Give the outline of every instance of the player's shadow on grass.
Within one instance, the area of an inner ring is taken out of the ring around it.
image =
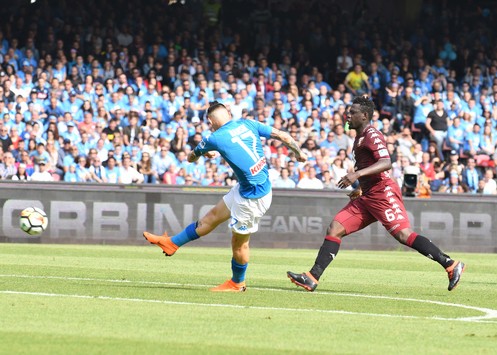
[[[322,289],[318,289],[313,292],[307,291],[300,287],[290,285],[287,287],[264,286],[256,285],[250,285],[246,287],[248,292],[252,288],[259,290],[263,290],[268,291],[275,290],[295,292],[306,293],[313,293],[318,294],[322,293],[337,294],[344,294],[342,293],[348,294],[352,293],[357,294],[366,294],[365,292],[358,290],[344,290]]]

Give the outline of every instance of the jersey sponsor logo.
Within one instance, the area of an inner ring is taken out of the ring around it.
[[[400,206],[396,203],[392,205],[392,208],[400,208]]]
[[[253,176],[259,173],[263,168],[266,164],[266,159],[267,158],[263,157],[259,159],[259,161],[249,168],[252,175]]]
[[[387,192],[386,196],[389,197],[394,196],[394,193],[390,191],[388,192]]]
[[[382,149],[378,151],[379,156],[381,157],[385,157],[389,156],[388,150],[386,149]]]
[[[395,203],[396,202],[395,197],[394,199],[393,197],[389,199],[389,203]]]

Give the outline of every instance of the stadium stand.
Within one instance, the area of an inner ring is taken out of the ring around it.
[[[0,25],[0,178],[20,180],[41,179],[45,181],[131,183],[224,186],[232,184],[236,178],[226,163],[218,158],[187,164],[186,155],[210,131],[204,115],[210,101],[216,100],[230,107],[234,119],[256,119],[288,132],[312,155],[308,163],[299,165],[284,147],[270,140],[264,143],[272,181],[291,179],[299,189],[299,181],[312,172],[325,188],[336,189],[336,182],[353,167],[351,152],[355,132],[344,127],[345,110],[355,95],[370,95],[378,109],[371,123],[385,134],[393,162],[392,174],[402,187],[405,174],[416,174],[418,182],[430,187],[431,192],[497,194],[495,174],[497,132],[497,43],[495,35],[497,4],[486,2],[455,1],[457,6],[449,6],[449,2],[424,2],[415,21],[402,26],[399,19],[389,18],[389,12],[375,11],[364,1],[358,1],[353,9],[341,7],[338,2],[264,1],[146,1],[130,0],[69,2],[44,0],[30,5],[15,1],[0,10],[3,21]]]

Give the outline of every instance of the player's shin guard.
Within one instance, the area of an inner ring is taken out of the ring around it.
[[[232,281],[236,283],[244,282],[245,278],[246,271],[248,264],[249,263],[244,264],[240,264],[238,262],[237,263],[233,257],[231,262],[232,266]]]
[[[315,279],[319,280],[324,271],[335,258],[339,250],[341,242],[340,238],[332,236],[326,236],[324,241],[319,251],[314,265],[311,269],[310,272]]]
[[[415,234],[417,233],[412,233],[409,237],[407,241],[406,245],[416,250],[423,255],[437,262],[445,268],[450,266],[455,262],[449,256],[444,253],[434,244],[427,238],[421,235]]]
[[[189,242],[197,239],[201,237],[196,232],[197,223],[199,222],[194,222],[189,225],[182,231],[176,235],[172,237],[171,236],[171,241],[179,247]]]

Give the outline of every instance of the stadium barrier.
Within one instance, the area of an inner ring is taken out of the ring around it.
[[[2,181],[0,185],[1,196],[0,203],[1,224],[0,242],[63,243],[81,243],[137,245],[145,244],[141,231],[148,230],[160,234],[166,229],[172,236],[204,214],[227,192],[227,188],[191,187],[156,185],[77,184],[55,183],[26,183]],[[497,223],[492,220],[497,214],[497,196],[457,195],[436,195],[430,199],[405,198],[406,207],[414,229],[429,238],[446,251],[497,252]],[[348,201],[348,197],[342,191],[283,189],[274,191],[272,207],[261,222],[259,232],[252,236],[251,245],[255,247],[286,248],[317,248],[321,245],[326,229],[332,218]],[[374,249],[381,250],[403,248],[377,222],[362,231],[347,237],[342,245],[344,249]],[[49,228],[41,236],[29,236],[19,229],[19,212],[30,205],[44,209],[49,217]],[[212,234],[191,244],[206,246],[228,246],[230,242],[228,227],[226,223],[217,228]]]

